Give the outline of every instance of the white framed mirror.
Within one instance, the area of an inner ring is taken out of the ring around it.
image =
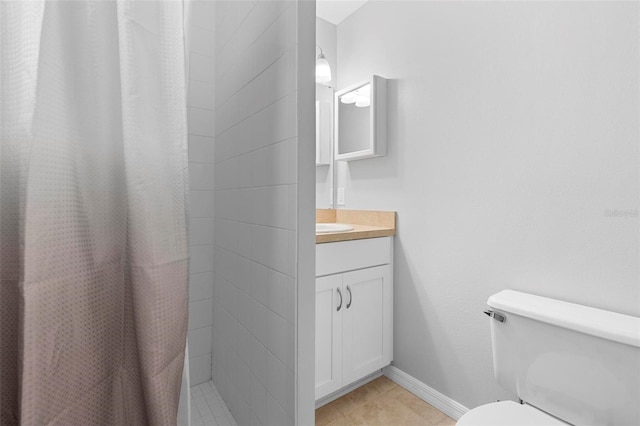
[[[387,80],[374,74],[369,80],[358,83],[336,92],[334,108],[335,114],[335,159],[341,161],[357,160],[386,155],[387,143]]]
[[[316,166],[323,166],[330,165],[331,161],[332,118],[331,109],[331,100],[324,101],[316,100]]]

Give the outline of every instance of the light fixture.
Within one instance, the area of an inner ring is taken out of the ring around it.
[[[370,106],[371,102],[371,94],[370,85],[366,85],[345,94],[340,97],[340,101],[345,104],[351,104],[355,103],[355,107],[366,107]]]
[[[355,106],[358,107],[366,107],[370,106],[371,100],[371,88],[369,84],[362,87],[357,90],[357,96]]]
[[[347,93],[340,98],[342,103],[347,104],[351,104],[357,101],[357,97],[358,97],[356,92],[351,92]]]
[[[331,82],[331,71],[330,66],[326,58],[323,53],[322,49],[318,46],[320,53],[317,58],[316,63],[316,72],[315,70],[316,78],[316,83],[325,84]]]
[[[365,96],[361,96],[356,100],[355,105],[357,107],[366,107],[370,106],[370,97]]]

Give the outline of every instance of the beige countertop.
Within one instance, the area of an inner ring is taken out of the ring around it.
[[[316,234],[316,243],[323,243],[392,236],[396,233],[396,213],[392,211],[373,211],[361,210],[331,209],[316,209],[316,223],[339,223],[351,225],[355,228],[350,231],[323,233]]]

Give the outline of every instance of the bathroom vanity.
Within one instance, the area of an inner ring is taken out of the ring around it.
[[[339,210],[318,210],[317,221],[325,223],[335,222],[349,224],[353,230],[316,234],[316,342],[315,395],[316,401],[341,390],[390,364],[393,357],[393,323],[393,236],[395,232],[395,212],[374,212]]]

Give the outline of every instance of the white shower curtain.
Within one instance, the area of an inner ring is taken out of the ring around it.
[[[184,46],[182,4],[176,1],[30,1],[0,2],[0,280],[0,424],[43,425],[167,425],[176,423],[187,326],[187,253],[185,203],[187,178]]]

